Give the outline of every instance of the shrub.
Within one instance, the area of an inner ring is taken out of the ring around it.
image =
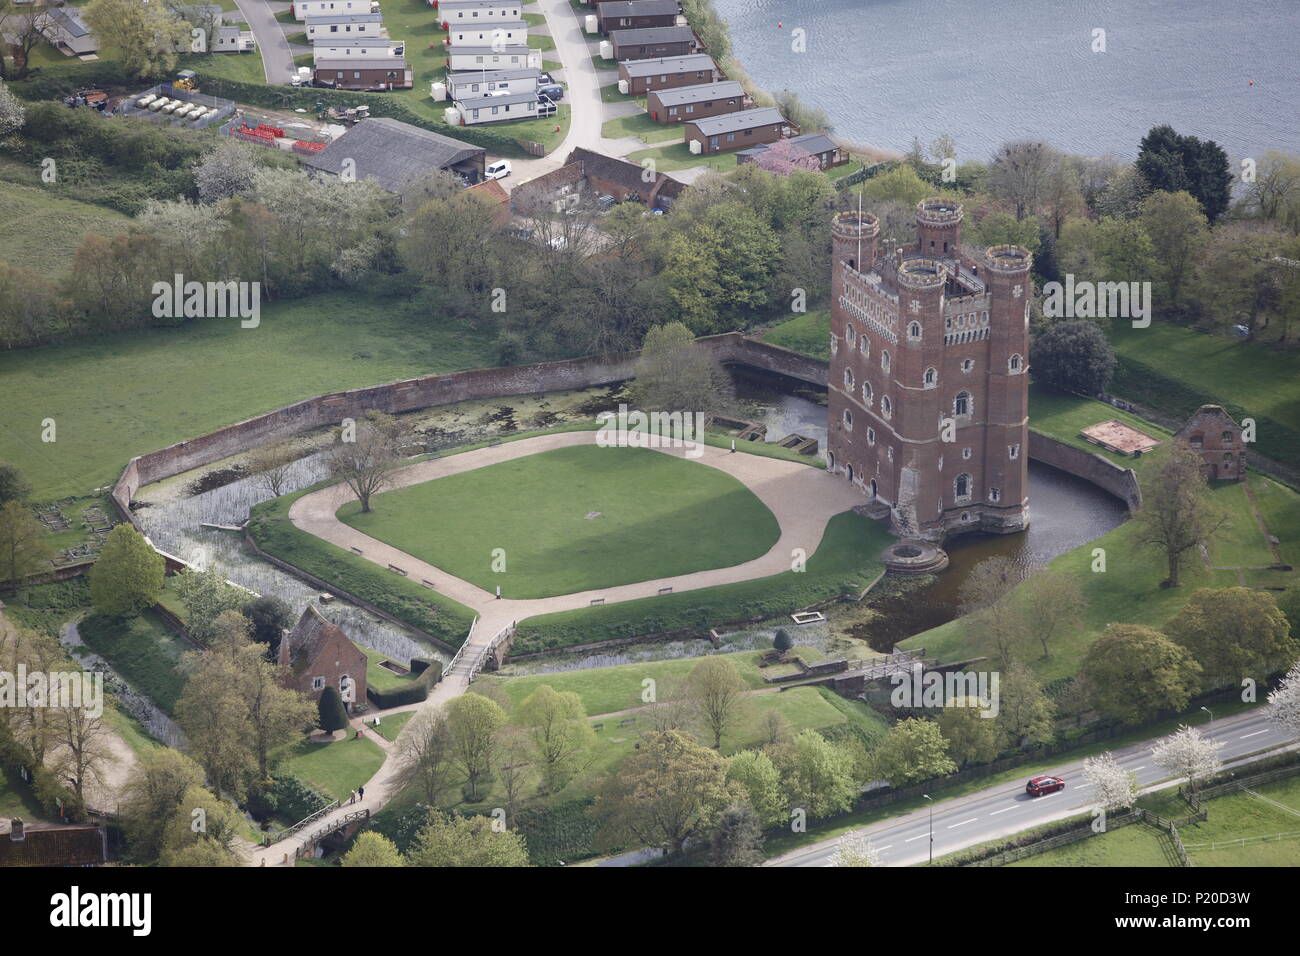
[[[1101,329],[1093,321],[1077,320],[1058,323],[1050,327],[1033,342],[1031,360],[1035,381],[1057,391],[1093,396],[1105,391],[1115,370],[1116,360],[1114,351]]]
[[[338,690],[330,684],[324,690],[318,701],[318,710],[320,726],[324,731],[333,732],[345,729],[349,722],[347,713]]]

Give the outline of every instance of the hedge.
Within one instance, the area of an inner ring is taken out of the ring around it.
[[[399,688],[385,691],[367,685],[367,696],[377,708],[382,710],[421,702],[427,699],[430,688],[437,684],[442,675],[442,666],[439,661],[412,660],[412,671],[419,674],[418,678]]]
[[[270,787],[250,797],[248,804],[250,812],[259,817],[275,816],[286,821],[297,822],[336,802],[315,789],[291,773],[272,773]]]

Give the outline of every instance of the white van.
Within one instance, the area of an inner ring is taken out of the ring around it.
[[[485,169],[485,177],[488,179],[501,179],[511,175],[511,163],[507,160],[501,160],[488,164]]]

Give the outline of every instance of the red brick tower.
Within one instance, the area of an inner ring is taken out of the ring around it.
[[[1014,532],[1027,526],[1027,308],[1031,254],[1019,246],[989,248],[979,263],[960,254],[961,205],[932,198],[917,204],[918,242],[906,248],[877,251],[879,225],[874,216],[853,212],[838,214],[832,224],[832,322],[828,412],[828,464],[831,471],[858,485],[866,497],[888,510],[895,533],[936,539],[964,531]]]

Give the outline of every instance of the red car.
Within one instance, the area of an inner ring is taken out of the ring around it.
[[[1065,788],[1065,782],[1062,778],[1044,775],[1031,778],[1026,785],[1026,792],[1031,796],[1038,796],[1058,792]]]

